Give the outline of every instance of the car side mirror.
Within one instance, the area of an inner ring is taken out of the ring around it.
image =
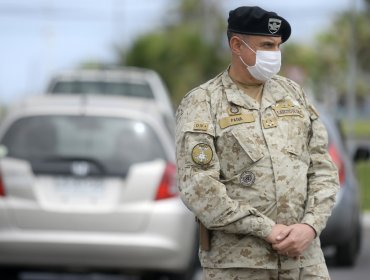
[[[2,145],[0,145],[0,158],[3,158],[7,156],[8,152],[8,150],[6,146]]]
[[[354,154],[353,159],[356,162],[361,161],[365,161],[370,159],[370,148],[363,146],[358,146]]]

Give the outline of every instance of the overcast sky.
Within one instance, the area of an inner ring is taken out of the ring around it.
[[[130,44],[136,36],[160,27],[166,17],[169,5],[173,5],[179,0],[0,0],[0,103],[10,103],[21,97],[31,94],[40,93],[44,90],[50,75],[64,69],[73,68],[82,61],[93,60],[114,61],[113,44]],[[230,10],[243,5],[258,5],[267,10],[274,11],[288,20],[291,24],[293,29],[291,40],[310,43],[314,34],[326,28],[337,13],[349,8],[355,2],[359,10],[363,0],[320,0],[300,1],[284,0],[274,1],[260,0],[256,1],[226,0],[213,0],[214,3],[220,5],[226,21]]]

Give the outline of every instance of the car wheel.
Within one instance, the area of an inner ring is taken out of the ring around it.
[[[194,270],[190,270],[182,273],[178,273],[176,274],[166,275],[168,276],[168,280],[192,280],[194,277],[195,272]]]
[[[337,264],[341,266],[352,266],[355,264],[359,250],[361,242],[361,227],[359,226],[358,225],[357,229],[353,235],[349,240],[349,241],[343,244],[337,246],[336,259]]]
[[[0,267],[0,279],[13,280],[18,280],[19,278],[19,274],[18,270],[14,269]]]
[[[153,272],[149,273],[147,273],[141,276],[140,279],[141,280],[160,280],[162,278],[161,274]]]
[[[199,258],[197,254],[197,249],[195,252],[194,250],[194,255],[189,265],[187,270],[179,273],[176,273],[167,275],[169,280],[190,280],[194,279],[194,276],[200,267]]]

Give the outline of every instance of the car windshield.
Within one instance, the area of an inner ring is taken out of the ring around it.
[[[154,99],[153,93],[149,85],[145,83],[124,82],[106,81],[99,81],[85,80],[83,81],[59,81],[55,83],[54,87],[49,90],[51,93],[72,94],[90,94],[105,95],[126,96],[144,98],[150,99]]]
[[[49,116],[35,116],[22,118],[15,122],[6,132],[1,142],[8,150],[8,156],[30,161],[35,173],[52,173],[69,174],[73,162],[84,162],[90,165],[90,175],[112,175],[125,176],[130,166],[135,163],[146,162],[161,158],[165,159],[165,152],[154,130],[146,123],[130,119],[94,116]]]

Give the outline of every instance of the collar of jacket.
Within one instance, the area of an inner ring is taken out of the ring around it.
[[[279,101],[284,99],[287,95],[286,89],[281,86],[274,78],[274,77],[265,82],[262,97],[261,104],[246,94],[241,90],[237,86],[231,79],[228,73],[228,69],[222,74],[222,81],[225,91],[228,102],[248,109],[263,110],[275,104]]]

